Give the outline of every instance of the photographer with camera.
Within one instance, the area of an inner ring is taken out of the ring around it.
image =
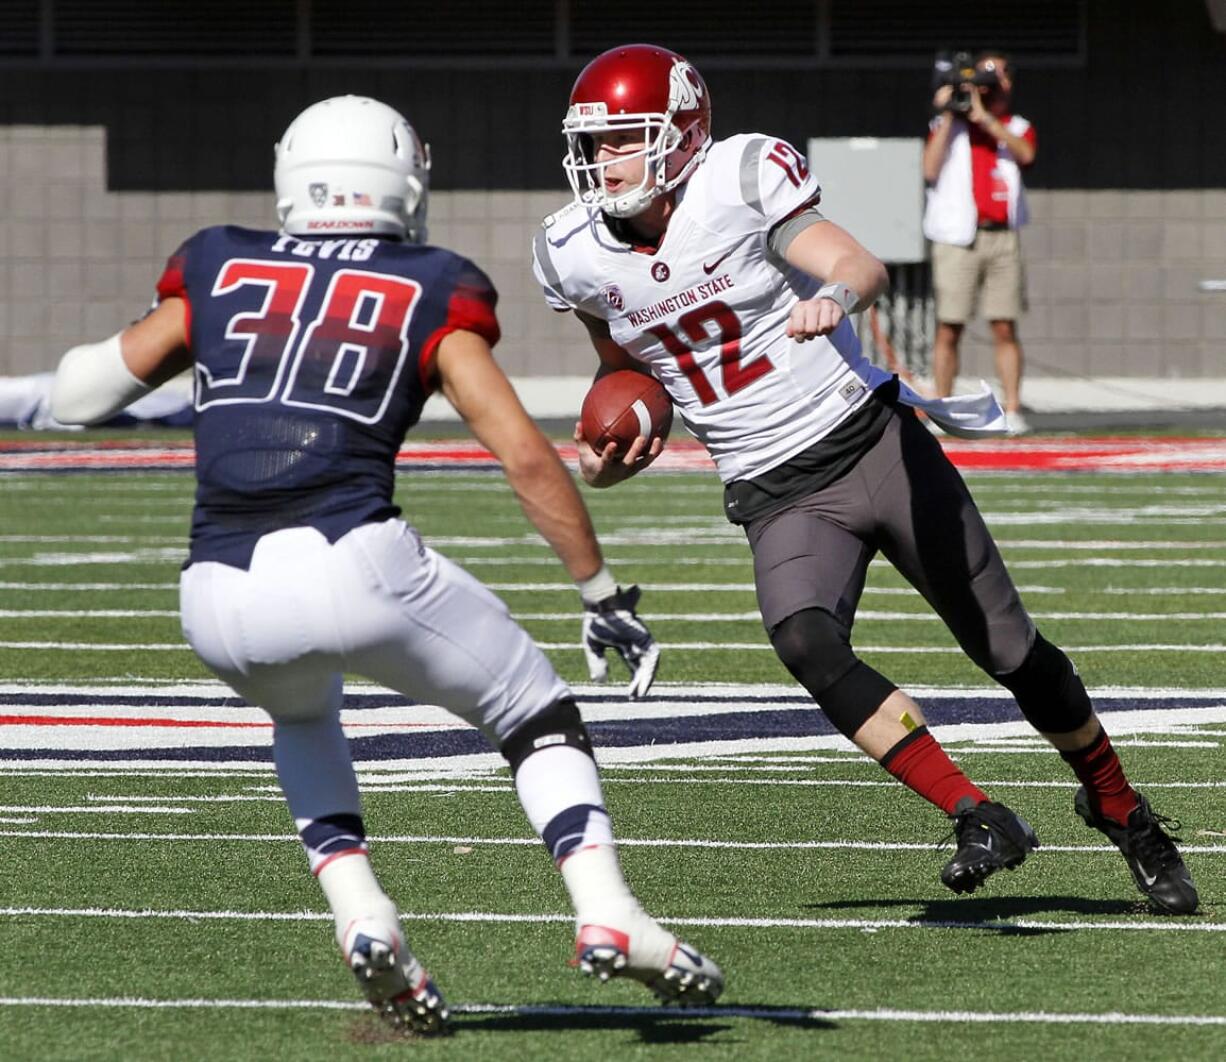
[[[932,101],[935,110],[922,160],[927,192],[923,231],[932,244],[932,261],[937,323],[933,354],[934,385],[939,396],[951,395],[959,363],[959,345],[966,322],[973,314],[977,297],[993,332],[996,365],[1011,433],[1019,435],[1029,430],[1019,408],[1023,356],[1016,323],[1024,308],[1024,276],[1017,230],[1028,220],[1021,171],[1035,160],[1036,134],[1029,121],[1010,112],[1014,70],[1007,56],[990,50],[972,61],[967,53],[938,57],[934,79],[938,86]]]

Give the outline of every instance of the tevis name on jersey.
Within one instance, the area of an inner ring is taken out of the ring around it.
[[[441,340],[461,328],[497,342],[496,295],[488,278],[469,261],[442,249],[375,239],[308,238],[230,227],[214,227],[195,234],[171,258],[158,285],[158,297],[184,299],[195,374],[197,501],[192,530],[191,561],[214,560],[246,569],[256,541],[262,534],[292,526],[311,526],[332,542],[362,523],[385,519],[400,512],[392,503],[395,456],[406,432],[416,421],[432,385],[432,363]]]
[[[821,282],[776,257],[768,246],[771,228],[819,198],[820,190],[797,149],[773,138],[744,133],[715,143],[680,193],[667,230],[654,255],[635,252],[611,233],[601,213],[573,205],[548,218],[534,241],[534,268],[548,303],[556,309],[575,309],[607,321],[612,340],[648,367],[666,388],[687,428],[708,448],[725,483],[770,471],[826,435],[869,398],[870,392],[890,377],[865,359],[850,321],[845,321],[829,336],[801,344],[787,338],[788,319],[796,301],[814,296]]]
[[[724,274],[711,281],[694,286],[640,310],[628,310],[625,315],[630,324],[639,327],[668,316],[680,309],[697,306],[717,294],[734,286],[734,281],[730,275]]]

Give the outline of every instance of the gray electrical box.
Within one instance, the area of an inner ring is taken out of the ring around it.
[[[926,259],[926,245],[922,230],[924,195],[921,138],[811,138],[808,142],[808,158],[811,169],[822,189],[820,209],[823,214],[850,232],[866,248],[885,263],[915,263]]]

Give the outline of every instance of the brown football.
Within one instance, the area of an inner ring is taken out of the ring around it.
[[[607,374],[597,380],[584,398],[580,417],[582,434],[595,451],[600,452],[611,442],[615,443],[619,454],[628,450],[638,436],[667,438],[671,427],[673,410],[671,401],[665,389],[654,377],[632,370],[619,370]]]

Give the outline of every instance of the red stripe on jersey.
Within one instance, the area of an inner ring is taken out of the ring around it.
[[[163,272],[156,285],[156,289],[159,299],[174,297],[187,298],[184,274],[185,257],[177,252],[169,258]]]
[[[179,252],[169,258],[163,272],[156,285],[156,290],[159,302],[169,298],[179,298],[183,300],[185,309],[184,328],[188,350],[191,350],[191,336],[192,308],[184,277],[185,256]]]
[[[433,390],[430,380],[430,374],[439,345],[445,336],[456,331],[469,331],[481,336],[492,348],[498,341],[501,334],[494,308],[496,300],[495,294],[490,288],[459,284],[449,298],[446,321],[431,334],[423,345],[418,364],[418,372],[424,389],[429,393]]]

